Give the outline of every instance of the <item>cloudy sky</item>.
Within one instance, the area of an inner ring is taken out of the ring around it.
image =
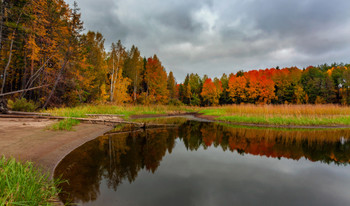
[[[86,30],[100,31],[106,39],[106,49],[109,49],[111,43],[120,40],[129,49],[134,43],[141,51],[141,55],[148,57],[156,53],[168,71],[172,69],[178,82],[182,82],[187,73],[207,74],[211,77],[218,77],[225,73],[234,73],[240,70],[263,69],[278,66],[282,67],[297,66],[301,68],[311,65],[336,62],[350,63],[350,0],[205,0],[76,0],[81,9],[82,17]],[[66,0],[71,5],[75,0]]]

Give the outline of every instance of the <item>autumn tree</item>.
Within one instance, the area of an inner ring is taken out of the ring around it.
[[[156,55],[152,57],[148,58],[146,66],[145,76],[145,80],[147,84],[147,97],[149,102],[152,103],[160,103],[164,104],[168,102],[169,92],[167,88],[167,74],[164,67],[162,65],[160,61]]]
[[[203,97],[203,101],[208,105],[218,105],[219,101],[220,93],[221,95],[222,89],[221,83],[219,80],[214,83],[211,78],[207,78],[209,79],[206,79],[203,85],[201,96]]]
[[[106,94],[106,90],[107,88],[106,84],[107,76],[107,67],[105,59],[106,55],[104,47],[104,39],[101,33],[97,32],[89,31],[88,33],[83,35],[81,39],[82,47],[82,52],[84,55],[84,61],[81,68],[81,75],[87,80],[85,85],[82,85],[85,92],[86,97],[87,101],[99,100],[105,98],[102,94]]]
[[[110,101],[118,104],[121,103],[126,102],[130,100],[130,97],[127,92],[128,88],[130,84],[130,80],[122,75],[123,71],[124,64],[127,54],[124,47],[122,45],[120,39],[116,44],[112,43],[111,47],[111,51],[108,58],[108,62],[110,73]]]
[[[265,70],[266,71],[262,70],[256,71],[258,70],[254,70],[246,73],[244,75],[248,81],[247,94],[247,96],[248,102],[253,103],[257,103],[264,104],[269,103],[276,98],[274,91],[275,89],[273,80],[271,80],[271,73]]]
[[[229,80],[228,82],[228,86],[227,90],[231,99],[234,103],[238,103],[238,104],[246,101],[247,99],[247,81],[245,77],[244,76],[240,76],[232,75]]]
[[[136,102],[137,95],[139,91],[138,90],[142,81],[141,73],[143,68],[143,59],[140,55],[140,52],[137,47],[133,45],[127,55],[127,57],[124,64],[125,76],[129,78],[131,81],[131,87],[130,91],[131,91],[133,97],[133,101]]]
[[[172,71],[171,70],[168,76],[167,84],[167,88],[169,91],[169,98],[173,100],[174,99],[177,97],[176,92],[176,81]]]

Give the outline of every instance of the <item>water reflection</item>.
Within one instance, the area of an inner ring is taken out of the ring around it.
[[[69,184],[65,183],[61,185],[64,192],[59,195],[63,202],[110,205],[118,202],[126,205],[131,202],[122,202],[122,200],[129,201],[133,198],[129,193],[136,193],[141,187],[148,191],[153,186],[158,188],[156,192],[160,194],[170,187],[178,193],[180,189],[184,194],[181,200],[186,202],[175,201],[172,205],[189,204],[193,201],[193,197],[205,186],[191,190],[188,189],[199,183],[195,181],[205,182],[212,178],[210,173],[217,173],[221,170],[222,183],[207,182],[211,185],[220,185],[213,193],[224,193],[231,189],[224,187],[230,181],[239,181],[234,178],[241,179],[252,171],[260,171],[267,174],[269,161],[273,160],[275,165],[279,158],[297,160],[305,158],[311,163],[316,162],[347,166],[350,161],[350,130],[281,130],[232,127],[213,123],[201,123],[189,120],[177,129],[166,129],[148,130],[144,132],[137,132],[125,133],[112,136],[102,136],[83,145],[65,157],[56,169],[55,175],[69,180]],[[242,154],[258,155],[269,158],[257,161],[249,158],[241,162],[237,156],[232,157],[235,152]],[[148,175],[155,173],[161,164],[165,165],[158,175]],[[260,176],[254,183],[253,188],[262,181]],[[228,156],[228,164],[218,164]],[[205,167],[209,167],[214,169],[207,169],[209,174],[203,173]],[[141,205],[147,205],[145,201],[151,197],[145,197]],[[137,189],[125,189],[134,184]],[[193,175],[190,179],[186,178],[185,183],[183,176]],[[227,171],[237,173],[233,178]],[[165,182],[169,186],[159,190]],[[153,198],[148,205],[156,205]],[[205,162],[211,158],[216,158],[216,161]],[[139,196],[133,197],[141,199],[142,194],[139,190]],[[221,202],[228,204],[236,201]],[[177,154],[171,154],[175,148]],[[159,186],[155,186],[156,182],[161,182]],[[241,164],[240,169],[237,169],[237,164]],[[284,183],[279,179],[278,185]],[[161,198],[168,197],[164,193]],[[281,190],[276,186],[276,192]],[[118,192],[106,195],[112,191]],[[229,167],[236,164],[234,169]],[[224,150],[225,157],[221,157]],[[231,185],[240,185],[236,182]],[[175,176],[182,174],[181,178]],[[161,160],[168,157],[167,161]],[[214,203],[218,204],[219,198]],[[164,205],[165,201],[158,204]],[[209,155],[205,159],[203,155]],[[281,166],[286,162],[280,162]],[[251,174],[250,179],[255,175]],[[231,151],[231,155],[226,151]],[[186,188],[182,187],[187,184]]]
[[[350,141],[350,129],[322,130],[299,130],[248,128],[237,127],[226,125],[206,123],[189,122],[180,127],[179,135],[188,149],[192,150],[196,150],[200,147],[206,148],[212,146],[216,147],[220,146],[224,150],[236,151],[241,154],[247,153],[254,155],[258,155],[275,158],[285,158],[297,160],[303,157],[311,161],[320,161],[326,163],[333,163],[346,165],[350,163]]]

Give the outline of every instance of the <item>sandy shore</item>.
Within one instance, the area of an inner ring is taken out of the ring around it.
[[[112,127],[110,126],[94,124],[80,124],[74,127],[74,131],[53,131],[47,130],[47,127],[55,122],[51,120],[25,119],[0,119],[0,156],[4,154],[7,158],[11,156],[21,161],[31,161],[47,170],[52,174],[53,174],[54,169],[61,159],[70,152],[84,143],[95,138],[112,129]]]

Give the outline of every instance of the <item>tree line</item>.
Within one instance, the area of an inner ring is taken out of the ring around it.
[[[264,70],[240,71],[235,74],[223,74],[221,78],[210,78],[205,74],[202,78],[197,74],[188,74],[182,84],[177,83],[172,72],[167,73],[159,58],[155,55],[147,58],[142,56],[136,45],[127,50],[119,40],[111,44],[108,53],[104,46],[106,41],[100,32],[89,31],[83,34],[84,29],[79,8],[75,2],[71,9],[64,0],[1,0],[0,21],[0,95],[15,91],[21,91],[10,98],[25,98],[37,102],[41,107],[56,106],[72,106],[83,103],[110,102],[117,104],[126,103],[151,104],[182,104],[203,106],[224,104],[259,103],[265,104],[270,103],[276,104],[293,103],[297,104],[316,103],[350,104],[349,88],[350,80],[350,74],[349,65],[341,64],[323,65],[301,69],[295,67],[279,69],[278,67]]]

